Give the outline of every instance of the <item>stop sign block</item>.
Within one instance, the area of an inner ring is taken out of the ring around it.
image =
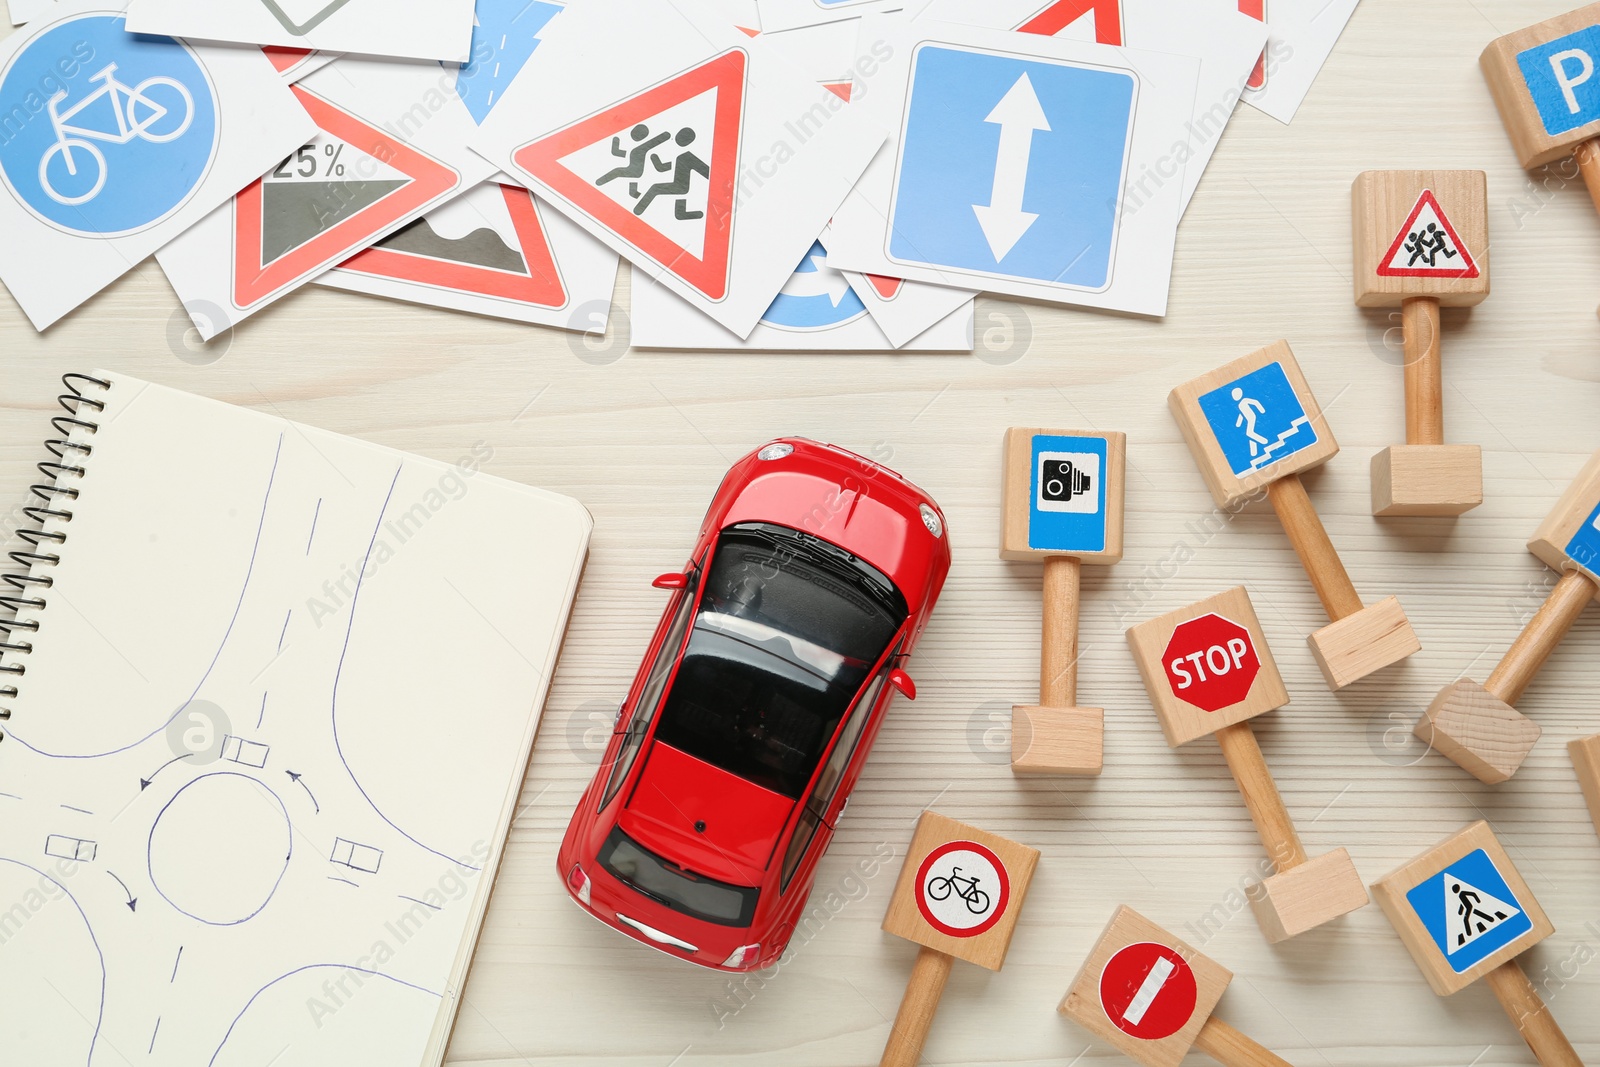
[[[1128,629],[1127,639],[1170,746],[1174,747],[1289,704],[1289,697],[1246,590],[1240,586]]]

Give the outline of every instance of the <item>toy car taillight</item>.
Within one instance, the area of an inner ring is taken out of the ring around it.
[[[737,968],[743,966],[746,962],[758,958],[762,946],[758,943],[739,947],[724,961],[723,966],[729,968]]]
[[[588,906],[591,902],[592,882],[579,865],[574,865],[568,877],[568,883],[571,890],[582,903]]]

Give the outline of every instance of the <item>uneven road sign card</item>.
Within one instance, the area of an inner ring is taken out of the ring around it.
[[[1243,97],[1245,102],[1285,124],[1291,122],[1332,51],[1360,0],[1269,0],[1265,5],[1269,35],[1264,61],[1263,83],[1260,88],[1248,90]]]
[[[461,62],[467,60],[472,23],[473,0],[207,0],[203,4],[185,0],[130,0],[129,25],[133,32],[166,34],[220,41],[277,45],[373,55]]]
[[[207,340],[492,174],[494,167],[466,147],[472,124],[461,101],[437,66],[344,58],[291,88],[317,127],[314,137],[279,161],[232,200],[159,252],[158,260],[201,333]]]
[[[827,265],[821,243],[815,243],[748,337],[742,340],[662,286],[638,275],[632,290],[631,342],[641,348],[772,351],[794,350],[811,351],[970,351],[973,343],[973,307],[970,295],[956,311],[948,311],[898,346],[890,342],[851,283]]]
[[[1185,167],[1170,154],[1192,116],[1198,62],[1190,57],[1102,48],[1077,42],[923,20],[863,19],[860,53],[881,58],[852,105],[894,133],[835,216],[829,235],[830,262],[839,268],[1064,303],[1160,316],[1165,310]]]
[[[742,338],[753,329],[884,139],[884,134],[838,96],[804,79],[788,61],[717,16],[685,15],[669,5],[643,7],[620,0],[592,0],[569,8],[543,33],[538,62],[527,66],[508,93],[507,102],[486,119],[473,146],[648,274]],[[598,55],[592,42],[604,40],[608,50]]]
[[[979,5],[963,0],[935,0],[922,10],[922,17],[1107,45],[1192,56],[1201,63],[1191,124],[1182,131],[1181,140],[1167,148],[1171,161],[1183,164],[1183,203],[1186,209],[1267,42],[1266,24],[1244,13],[1238,0],[1195,0],[1175,5],[1168,0],[991,0]]]
[[[202,218],[307,136],[313,125],[259,50],[195,46],[167,37],[137,37],[126,32],[120,5],[102,0],[68,0],[0,42],[0,228],[0,277],[37,329],[46,328]]]

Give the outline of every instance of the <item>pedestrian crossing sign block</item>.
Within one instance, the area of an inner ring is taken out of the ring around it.
[[[1424,189],[1390,246],[1376,273],[1386,277],[1476,278],[1480,272],[1473,254],[1456,230],[1431,189]]]
[[[1432,297],[1446,307],[1472,306],[1484,300],[1491,292],[1487,176],[1482,170],[1385,170],[1361,172],[1352,184],[1353,279],[1355,303],[1361,307],[1400,307],[1407,298]]]
[[[1458,975],[1531,932],[1534,927],[1526,912],[1519,906],[1512,891],[1486,851],[1478,848],[1409,891],[1406,898],[1451,968]]]
[[[1199,404],[1234,474],[1245,475],[1261,471],[1316,443],[1317,431],[1294,389],[1281,362],[1272,362],[1201,396]]]

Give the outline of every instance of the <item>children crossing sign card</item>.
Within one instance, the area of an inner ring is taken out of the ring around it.
[[[1192,114],[1198,62],[1189,57],[1108,49],[1049,37],[1008,33],[926,20],[904,23],[886,19],[863,20],[862,53],[887,56],[864,80],[857,107],[894,134],[836,214],[829,236],[830,262],[847,269],[1064,303],[1154,315],[1165,313],[1175,231],[1182,203],[1184,162],[1172,155]]]
[[[482,128],[473,146],[670,290],[742,339],[753,331],[884,139],[858,108],[799,74],[784,58],[720,17],[681,12],[671,5],[642,6],[618,0],[597,0],[567,9],[543,31],[538,63],[528,65]],[[593,42],[608,43],[598,55]]]

